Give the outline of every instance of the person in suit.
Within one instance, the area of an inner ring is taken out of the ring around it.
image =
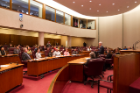
[[[4,47],[1,47],[0,55],[6,55],[6,53],[4,49]]]
[[[83,45],[85,48],[87,44],[84,42]]]
[[[49,47],[51,46],[51,44],[49,40],[46,46]]]
[[[36,58],[38,59],[42,57],[40,51],[40,49],[38,47],[36,54]]]
[[[78,50],[77,52],[75,48],[73,52],[71,53],[73,54],[78,54]]]
[[[96,58],[96,56],[94,52],[91,52],[90,55],[90,60],[89,58],[85,64],[84,64],[87,68],[90,61],[91,60]],[[87,76],[84,72],[85,79],[84,77],[84,81],[87,81]]]
[[[102,42],[99,42],[99,52],[98,50],[99,55],[102,54],[104,54],[104,47],[102,46]]]
[[[15,50],[14,48],[14,54],[19,54],[21,52],[19,46],[17,46]]]
[[[31,60],[31,58],[29,54],[26,52],[28,51],[27,48],[23,48],[24,53],[23,51],[22,56],[22,60],[26,61],[27,60]]]
[[[53,56],[54,49],[50,49],[52,50],[50,51],[48,56],[51,57]]]
[[[57,47],[53,54],[54,58],[56,56],[61,56],[60,50],[59,52]]]

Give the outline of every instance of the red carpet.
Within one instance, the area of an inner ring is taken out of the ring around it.
[[[10,93],[47,93],[47,91],[51,83],[51,82],[58,70],[51,72],[45,75],[46,76],[42,79],[39,79],[31,77],[27,77],[27,76],[23,78],[23,82],[22,86],[16,88],[9,92]],[[85,86],[83,83],[73,82],[71,83],[67,83],[67,85],[66,85],[64,90],[63,93],[97,93],[97,84],[93,86],[95,87],[93,88],[91,88],[90,84],[87,83]],[[104,77],[105,81],[107,79],[105,78],[109,75],[113,74],[113,70],[107,70],[104,74],[105,79]],[[100,88],[100,93],[107,93],[107,90],[104,88]]]
[[[63,89],[63,93],[98,93],[98,86],[96,83],[93,87],[92,89],[90,83],[87,83],[85,86],[83,83],[73,82],[71,83],[67,83],[67,86],[66,84],[64,91]],[[112,75],[113,74],[113,70],[107,70],[104,74],[104,78],[102,79],[106,80],[108,79],[106,79],[108,75]],[[107,89],[105,88],[100,87],[100,93],[107,93]]]

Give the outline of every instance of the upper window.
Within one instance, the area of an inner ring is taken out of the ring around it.
[[[80,22],[80,28],[86,28],[86,20],[85,19],[81,19]]]
[[[0,6],[6,8],[10,9],[10,0],[0,0]]]
[[[71,16],[65,13],[65,25],[71,25]]]
[[[12,0],[12,10],[18,11],[24,13],[28,14],[28,0]]]
[[[41,17],[42,19],[42,4],[36,2],[32,0],[30,0],[30,15],[37,16],[37,17]]]
[[[63,24],[64,22],[64,13],[60,11],[56,10],[56,22],[59,23]]]
[[[77,18],[73,18],[73,27],[79,27],[79,19]]]
[[[87,29],[95,29],[95,20],[88,20],[87,27]]]
[[[55,9],[54,9],[50,7],[46,6],[46,19],[53,21],[55,21]]]

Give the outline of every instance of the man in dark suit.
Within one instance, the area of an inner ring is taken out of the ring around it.
[[[84,42],[83,45],[85,48],[87,44]]]
[[[46,46],[49,47],[51,46],[51,44],[49,40]]]
[[[29,54],[27,52],[27,48],[22,49],[25,51],[22,53],[22,60],[26,61],[27,60],[31,60],[31,58]]]
[[[17,46],[15,50],[14,48],[14,54],[19,54],[21,52],[19,46]]]
[[[102,46],[102,42],[99,42],[99,52],[98,50],[99,55],[102,54],[104,54],[104,47]]]

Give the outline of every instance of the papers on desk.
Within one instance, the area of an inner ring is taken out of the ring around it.
[[[57,56],[55,57],[59,57],[61,56]]]
[[[86,58],[86,60],[90,59],[91,58]]]
[[[79,62],[82,63],[86,63],[84,62]]]
[[[0,65],[2,67],[8,67],[10,65]]]

